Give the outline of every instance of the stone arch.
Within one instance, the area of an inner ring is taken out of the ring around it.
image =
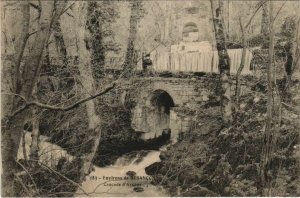
[[[165,111],[165,113],[169,113],[170,112],[170,108],[175,106],[174,100],[173,99],[170,94],[167,91],[160,89],[157,90],[153,91],[150,98],[150,103],[153,107],[154,106],[161,108],[159,107],[164,107]]]
[[[182,30],[182,37],[183,41],[193,42],[194,41],[198,41],[199,39],[199,30],[197,24],[193,22],[188,22],[184,24]]]
[[[151,110],[149,112],[149,118],[148,122],[151,127],[151,131],[156,134],[154,136],[159,137],[157,136],[161,135],[164,130],[169,130],[170,128],[170,112],[171,108],[175,106],[174,100],[173,99],[169,93],[161,89],[159,89],[152,92],[150,99]]]
[[[156,89],[149,94],[145,105],[137,105],[134,112],[134,119],[133,124],[135,130],[142,132],[142,138],[147,139],[161,136],[164,130],[170,129],[170,114],[171,110],[175,105],[173,98],[167,91],[160,89]]]

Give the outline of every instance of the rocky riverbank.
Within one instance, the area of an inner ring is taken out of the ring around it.
[[[119,157],[127,153],[135,153],[142,150],[146,151],[153,150],[159,150],[160,147],[168,142],[170,138],[170,134],[165,134],[157,138],[146,140],[142,140],[140,137],[140,133],[135,132],[131,127],[131,114],[130,109],[126,109],[120,105],[116,106],[103,105],[99,107],[98,111],[102,112],[103,118],[102,130],[100,143],[97,154],[94,159],[94,164],[101,167],[114,164]],[[86,131],[87,123],[84,109],[79,107],[80,114],[73,112],[62,115],[55,115],[51,116],[51,120],[42,120],[40,128],[43,135],[50,136],[50,142],[58,145],[65,149],[72,155],[76,156],[81,155],[88,151],[91,145],[91,140],[88,133]],[[54,123],[58,122],[56,118],[60,118],[62,123],[55,128],[53,127]],[[109,97],[116,96],[112,94],[113,95]],[[114,117],[114,120],[110,119]]]
[[[266,107],[266,98],[252,86],[253,93],[244,97],[241,102],[242,106],[242,114],[236,115],[236,119],[235,124],[228,128],[222,126],[221,120],[215,108],[208,105],[199,113],[198,118],[199,122],[196,129],[177,143],[171,146],[165,151],[161,152],[161,161],[151,165],[146,168],[146,173],[154,177],[154,183],[161,185],[170,192],[172,196],[260,196],[262,192],[260,161],[262,149]],[[270,175],[272,182],[272,194],[275,196],[300,196],[299,165],[297,161],[299,157],[298,141],[299,137],[299,116],[288,110],[283,107],[282,114],[282,123],[277,135],[277,145],[271,165]],[[299,87],[299,82],[292,86],[292,91],[296,91],[295,87]],[[296,97],[300,93],[295,93],[290,97],[296,101]]]

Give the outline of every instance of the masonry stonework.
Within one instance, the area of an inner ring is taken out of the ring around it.
[[[132,110],[132,119],[131,123],[132,127],[135,131],[140,132],[143,139],[151,139],[160,136],[165,129],[171,129],[171,138],[176,138],[183,133],[189,133],[195,123],[196,118],[195,115],[200,106],[208,102],[212,98],[218,98],[216,85],[218,84],[218,77],[215,76],[197,78],[168,78],[152,77],[136,79],[136,83],[138,86],[135,95],[136,103]],[[249,94],[251,92],[250,87],[246,88],[245,84],[247,82],[242,79],[242,90],[241,95]],[[235,90],[235,82],[233,79],[232,84],[232,94]]]
[[[145,86],[140,87],[140,90],[137,97],[139,98],[136,105],[133,110],[132,125],[133,129],[142,133],[142,139],[148,139],[160,136],[164,129],[171,129],[171,137],[176,137],[181,133],[186,133],[190,131],[193,120],[193,111],[203,102],[208,101],[209,95],[213,94],[207,85],[215,80],[209,80],[208,78],[198,79],[189,79],[167,78],[150,78],[146,79],[143,79]],[[157,105],[153,104],[153,98],[157,97],[163,105]],[[158,96],[163,94],[168,95],[169,99]]]

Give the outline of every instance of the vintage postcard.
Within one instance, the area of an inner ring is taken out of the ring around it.
[[[300,5],[300,1],[276,0],[104,0],[18,0],[1,0],[1,193],[3,197],[213,197],[300,196]]]

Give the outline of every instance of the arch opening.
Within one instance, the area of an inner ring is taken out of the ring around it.
[[[162,112],[163,109],[164,113],[169,114],[170,112],[170,108],[175,106],[175,104],[172,98],[166,91],[160,90],[156,90],[155,92],[154,90],[151,100],[151,105],[154,106],[158,107]]]
[[[151,132],[155,134],[154,137],[157,137],[163,134],[164,130],[165,132],[170,131],[170,112],[171,108],[175,106],[173,99],[166,91],[162,90],[157,90],[152,93],[152,96],[150,100],[151,108],[152,109],[149,113],[149,115],[150,119],[148,123],[151,125],[150,130]]]

